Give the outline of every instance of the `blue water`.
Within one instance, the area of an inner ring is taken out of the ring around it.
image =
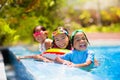
[[[95,51],[96,58],[97,58],[100,64],[100,66],[96,68],[92,71],[92,73],[102,77],[103,79],[108,80],[120,80],[120,46],[106,46],[102,47],[91,47],[91,49]]]
[[[120,46],[101,46],[97,47],[88,47],[95,52],[95,56],[98,61],[99,61],[100,65],[96,68],[95,68],[90,72],[86,72],[89,73],[96,75],[101,78],[103,79],[101,80],[120,80]],[[33,52],[23,47],[17,46],[19,47],[13,47],[9,49],[14,52],[14,54],[18,56],[25,55],[30,55],[39,54],[39,52],[35,51],[37,52]],[[56,70],[52,68],[54,67],[52,66],[55,66],[56,64],[45,63],[41,62],[43,63],[37,61],[31,62],[34,60],[23,60],[23,64],[27,66],[28,66],[28,68],[32,69],[36,69],[31,67],[30,66],[30,64],[34,64],[39,63],[39,66],[44,66],[40,68],[42,68],[44,69],[45,66],[48,66],[49,65],[51,69],[47,70],[49,71],[54,70],[54,71]],[[38,76],[40,74],[44,76],[48,74],[43,70],[41,69],[40,70],[39,74],[37,70],[35,73],[36,74],[37,72]],[[66,76],[69,75],[73,75],[71,74],[65,73],[68,71],[66,70],[66,72],[64,71],[61,76],[64,76],[64,78],[66,74]],[[86,77],[88,76],[88,78],[87,79],[83,79],[85,80],[89,79],[91,80],[95,80],[94,79],[90,79],[89,76],[90,75],[86,75]],[[45,72],[45,75],[44,75],[41,73],[40,72]],[[58,63],[57,66],[59,66],[59,68],[56,69],[58,69],[61,67],[60,66]],[[87,73],[85,73],[80,71],[82,73],[84,73],[82,75]],[[51,73],[49,74],[54,74],[55,76],[55,73]],[[66,80],[70,78],[65,78],[67,79],[63,79]],[[66,67],[62,67],[66,69],[67,69]],[[45,79],[40,78],[43,80]],[[35,66],[33,65],[31,65],[31,66]],[[58,71],[56,71],[56,72],[60,72]],[[70,80],[72,80],[71,77]],[[38,67],[37,65],[36,68]],[[76,75],[75,77],[77,78]],[[27,61],[27,65],[26,63]],[[72,70],[74,70],[73,68]],[[52,77],[51,75],[50,77]],[[92,77],[94,77],[93,75]],[[50,80],[49,78],[48,80]],[[78,72],[79,74],[79,71]],[[60,75],[59,76],[60,78]]]

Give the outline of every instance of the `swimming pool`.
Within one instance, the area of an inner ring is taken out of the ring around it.
[[[69,70],[68,68],[62,66],[62,67],[58,64],[45,63],[43,62],[35,61],[31,59],[22,60],[22,63],[26,66],[32,70],[32,67],[35,66],[37,67],[33,69],[38,69],[38,66],[34,65],[30,65],[30,64],[34,64],[39,63],[38,65],[44,67],[40,67],[44,69],[45,66],[50,66],[48,67],[52,69],[47,69],[48,72],[44,72],[46,71],[40,69],[40,71],[38,70],[33,70],[36,72],[31,72],[38,75],[39,77],[39,79],[46,80],[55,80],[55,79],[51,79],[44,76],[47,75],[52,75],[52,74],[54,75],[57,73],[52,73],[49,71],[54,71],[59,72],[60,68],[63,68],[67,70],[63,71],[60,75],[55,76],[55,77],[59,76],[59,80],[64,76],[64,77],[66,76],[70,77],[71,76],[70,80],[75,79],[73,78],[78,78],[77,80],[82,78],[79,78],[79,75],[83,75],[84,74],[85,76],[84,77],[82,76],[84,78],[86,76],[87,78],[83,80],[95,80],[94,78],[92,79],[90,78],[93,77],[97,77],[95,76],[90,75],[92,76],[89,75],[91,74],[87,75],[89,73],[90,73],[94,75],[96,75],[101,78],[103,78],[100,80],[120,80],[120,61],[119,63],[120,55],[120,46],[99,46],[95,47],[88,47],[92,50],[94,50],[96,57],[100,64],[100,66],[96,68],[94,68],[91,72],[87,72],[87,73],[83,71],[84,72],[80,71],[74,71],[72,70],[77,70],[75,69]],[[31,54],[31,55],[35,54],[39,54],[39,52],[33,52],[25,48],[25,47],[18,46],[16,47],[11,47],[10,50],[11,51],[16,55],[19,56],[23,55],[27,55]],[[59,66],[59,68],[53,69],[55,66]],[[69,74],[70,70],[73,71],[73,73],[71,74]],[[68,78],[63,78],[63,80],[66,80],[70,78]],[[75,74],[76,76],[72,78],[72,74],[74,75]],[[78,73],[80,74],[78,75],[76,75]],[[53,78],[53,76],[49,76],[51,77]],[[45,75],[42,74],[45,73]],[[50,74],[48,74],[49,72]],[[18,65],[17,66],[18,68]],[[40,73],[41,72],[43,73]],[[43,77],[40,77],[41,76]]]
[[[100,62],[100,66],[96,68],[92,71],[92,73],[102,77],[103,79],[108,80],[120,80],[120,46],[103,46],[101,47],[91,47],[91,49],[95,51],[96,55],[96,57],[99,61]]]

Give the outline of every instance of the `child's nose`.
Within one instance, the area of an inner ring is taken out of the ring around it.
[[[60,40],[61,44],[62,43],[66,41],[63,39]]]
[[[83,38],[82,40],[81,38],[80,42],[84,42]]]

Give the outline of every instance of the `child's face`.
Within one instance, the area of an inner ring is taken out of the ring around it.
[[[33,35],[36,41],[40,43],[43,43],[46,38],[46,33],[45,35],[44,31],[42,31],[40,27],[36,27],[35,32]]]
[[[73,47],[77,50],[85,50],[87,47],[87,41],[85,36],[82,32],[78,32],[78,34],[77,32],[74,38]]]
[[[62,48],[66,48],[68,46],[69,40],[68,36],[66,34],[62,33],[63,34],[57,34],[55,37],[54,35],[55,44],[58,46],[56,47]]]
[[[36,36],[34,36],[34,37],[37,42],[42,43],[45,41],[46,37],[46,35],[44,33]]]

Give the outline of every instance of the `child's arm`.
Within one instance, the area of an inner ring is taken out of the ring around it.
[[[59,57],[56,57],[55,61],[59,63],[64,63],[64,60]]]
[[[95,66],[99,66],[99,64],[98,60],[95,59],[94,62]]]
[[[17,57],[17,60],[29,58],[33,58],[32,54],[31,56],[21,56]]]
[[[43,60],[45,62],[52,62],[52,61],[40,55],[33,55],[31,56],[23,56],[17,57],[18,62],[20,59],[32,58],[34,59]]]
[[[62,58],[58,57],[54,60],[56,61],[63,64],[67,65],[71,67],[83,67],[87,66],[91,64],[91,61],[90,60],[85,62],[86,63],[80,64],[75,64],[69,61],[61,59]]]
[[[65,60],[61,59],[60,57],[56,57],[55,61],[66,65],[71,65],[72,63],[72,62]]]
[[[37,55],[32,58],[39,60],[43,60],[45,62],[54,62],[46,58],[41,55]]]
[[[87,61],[81,64],[73,64],[69,66],[78,67],[84,67],[89,66],[93,61],[94,63],[95,58],[94,60],[94,55],[93,51],[89,51],[88,54],[88,55],[86,60]]]
[[[92,62],[89,60],[84,63],[80,64],[72,64],[69,66],[74,67],[79,67],[77,68],[82,67],[89,66]]]

